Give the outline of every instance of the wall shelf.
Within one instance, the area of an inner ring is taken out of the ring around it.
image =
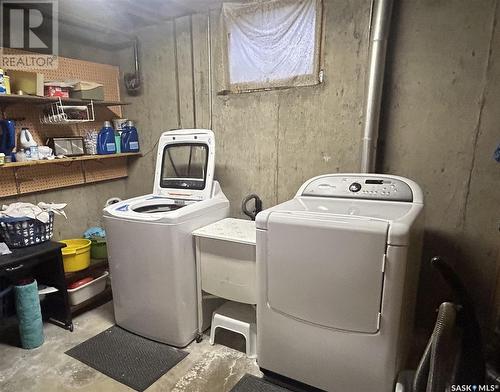
[[[93,183],[127,177],[127,159],[134,157],[140,157],[142,153],[121,153],[106,155],[89,155],[50,160],[42,160],[10,163],[0,166],[0,198],[32,193],[60,188]]]
[[[46,104],[55,103],[59,101],[59,97],[45,97],[26,95],[0,95],[0,106],[6,106],[16,104],[30,104],[41,105]],[[126,102],[112,100],[98,101],[92,100],[95,107],[96,106],[122,106],[130,104]],[[79,99],[67,98],[61,98],[62,103],[65,105],[85,105],[90,104],[91,100],[83,100]]]
[[[83,136],[87,131],[100,128],[103,122],[122,117],[122,106],[128,104],[120,99],[120,69],[115,66],[59,57],[57,69],[43,70],[44,80],[85,80],[102,84],[104,91],[104,101],[86,100],[70,98],[61,99],[62,106],[81,106],[91,104],[97,110],[88,118],[96,121],[77,122],[68,121],[62,126],[55,127],[53,122],[41,123],[40,116],[43,112],[43,107],[59,102],[59,97],[44,97],[28,95],[0,95],[0,114],[6,119],[13,119],[16,123],[16,129],[28,128],[38,145],[43,145],[48,137],[65,136]],[[112,154],[108,155],[89,155],[50,160],[42,160],[10,163],[0,166],[0,198],[16,196],[124,178],[128,176],[128,161],[133,157],[138,157],[142,154]]]
[[[19,162],[7,163],[4,165],[0,166],[0,170],[19,167],[40,165],[49,164],[61,164],[65,163],[78,161],[97,160],[117,158],[126,157],[138,157],[142,155],[139,151],[138,153],[122,153],[103,155],[85,155],[81,156],[69,157],[59,159],[47,160],[40,160]]]

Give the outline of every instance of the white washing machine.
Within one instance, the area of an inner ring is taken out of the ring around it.
[[[256,220],[257,230],[257,263],[258,285],[257,325],[258,335],[258,364],[265,373],[284,376],[327,391],[340,392],[387,392],[393,390],[397,373],[403,366],[412,330],[423,230],[423,195],[419,186],[411,180],[389,175],[365,174],[333,174],[316,177],[303,184],[293,199],[259,213]]]
[[[197,304],[195,251],[192,231],[206,225],[227,217],[229,212],[229,203],[217,182],[213,181],[215,148],[213,131],[196,129],[168,131],[162,134],[159,140],[153,193],[120,202],[104,209],[104,216],[116,323],[125,329],[148,338],[179,347],[188,345],[197,335]]]

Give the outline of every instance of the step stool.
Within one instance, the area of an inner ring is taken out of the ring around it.
[[[246,354],[248,358],[257,358],[256,351],[256,316],[255,307],[252,305],[240,303],[232,301],[228,301],[213,312],[210,336],[210,344],[214,346],[216,329],[221,328],[243,335],[246,341]]]

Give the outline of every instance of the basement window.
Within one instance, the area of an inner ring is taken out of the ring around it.
[[[320,60],[322,13],[322,0],[267,0],[253,3],[224,3],[222,11],[224,50],[224,90],[220,93],[240,92],[267,89],[314,85],[320,83]]]

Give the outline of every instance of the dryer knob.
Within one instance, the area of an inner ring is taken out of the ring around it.
[[[349,187],[349,190],[352,192],[359,192],[361,189],[361,184],[360,184],[356,182],[352,183]]]

